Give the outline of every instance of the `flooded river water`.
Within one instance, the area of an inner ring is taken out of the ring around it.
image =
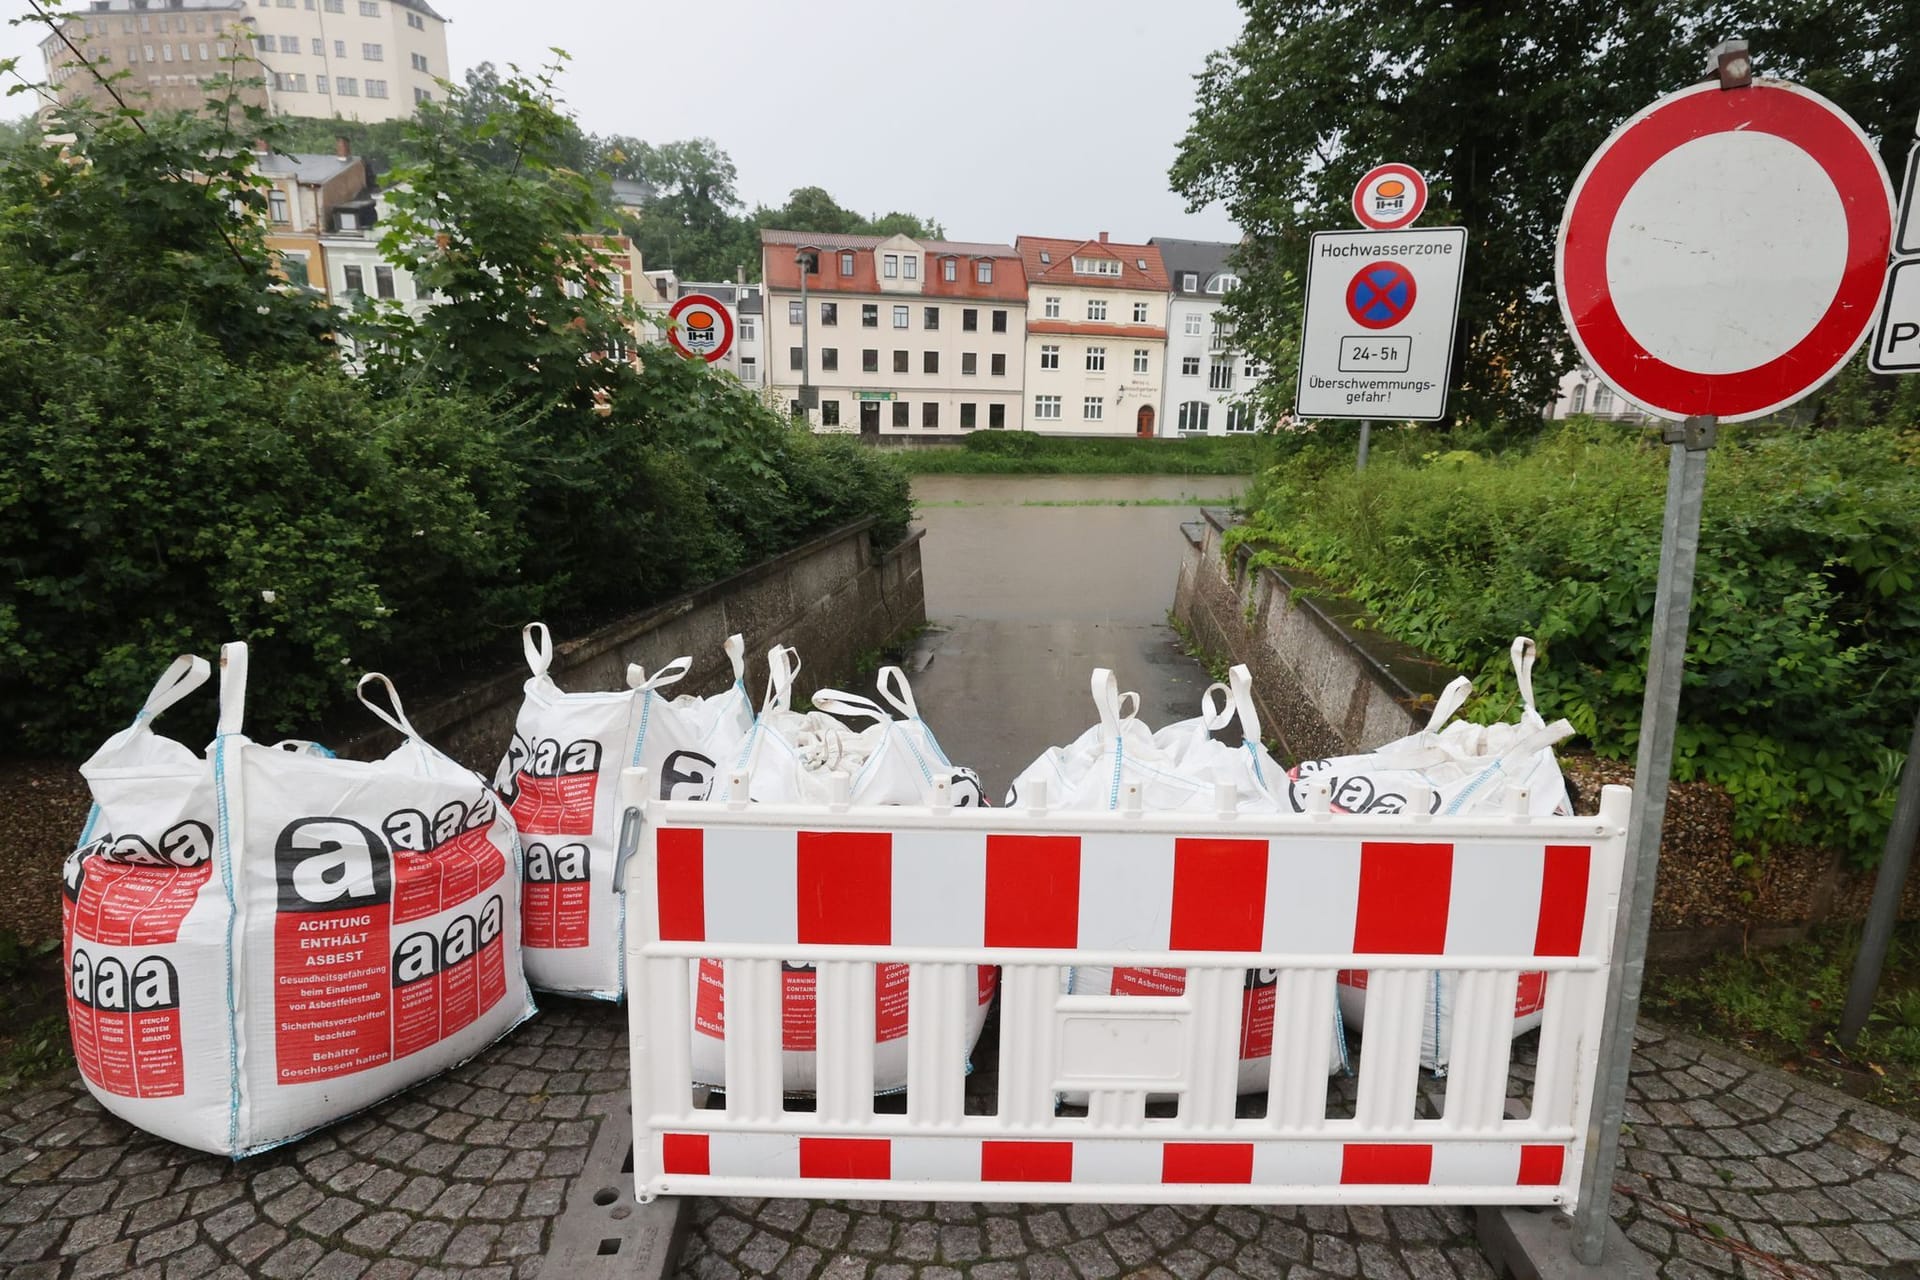
[[[1114,668],[1122,688],[1141,694],[1141,716],[1152,726],[1191,716],[1209,679],[1200,664],[1182,654],[1167,620],[1185,543],[1179,525],[1196,518],[1200,506],[1230,506],[1242,486],[1238,477],[1024,477],[940,475],[916,479],[929,629],[913,655],[914,687],[923,711],[955,763],[977,768],[996,804],[1014,775],[1048,746],[1068,742],[1095,721],[1088,678],[1094,667]]]

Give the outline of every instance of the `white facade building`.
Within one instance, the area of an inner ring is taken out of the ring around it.
[[[1604,419],[1632,422],[1652,422],[1655,418],[1641,407],[1622,398],[1589,367],[1583,364],[1562,376],[1558,395],[1553,403],[1543,410],[1543,419],[1556,420],[1583,414]]]
[[[799,414],[802,382],[818,393],[818,407],[806,413],[816,431],[857,431],[867,435],[962,436],[978,429],[1015,429],[1020,427],[1027,292],[1019,258],[1012,246],[769,230],[762,233],[768,385],[791,412]]]
[[[418,102],[440,97],[439,79],[451,79],[446,40],[446,21],[424,0],[251,0],[246,10],[258,58],[266,72],[269,98],[275,114],[342,118],[373,122],[405,118],[412,115]]]
[[[1258,384],[1259,374],[1251,359],[1234,348],[1231,329],[1221,312],[1228,292],[1240,282],[1226,261],[1234,246],[1228,243],[1156,238],[1151,242],[1160,249],[1170,284],[1165,388],[1162,401],[1162,435],[1218,435],[1251,432],[1259,427],[1248,395]]]
[[[734,340],[727,353],[711,365],[729,372],[753,391],[762,391],[767,384],[767,368],[764,353],[765,328],[762,286],[739,281],[725,283],[682,281],[672,269],[645,271],[640,303],[655,326],[645,335],[648,341],[665,342],[669,311],[677,300],[698,293],[715,299],[728,314],[734,324]]]
[[[1166,350],[1167,282],[1157,247],[1111,242],[1103,232],[1097,240],[1079,241],[1022,236],[1017,241],[1027,278],[1028,318],[1025,358],[1026,428],[1038,432],[1078,435],[1167,435],[1159,416]]]

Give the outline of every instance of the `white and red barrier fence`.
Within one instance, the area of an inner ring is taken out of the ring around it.
[[[1015,810],[689,803],[652,801],[634,770],[622,784],[632,801],[629,952],[637,1193],[890,1199],[1547,1204],[1573,1207],[1589,1119],[1631,793],[1607,787],[1597,817],[1334,815],[1322,785],[1305,814],[1269,817],[1139,813],[1048,813],[1042,796]],[[817,1090],[810,1110],[790,1110],[782,1094],[781,963],[816,966]],[[702,958],[724,960],[725,1109],[696,1105],[689,1086],[692,970]],[[1276,970],[1271,1063],[1264,1116],[1238,1115],[1235,1083],[1247,969]],[[875,966],[909,965],[906,1104],[875,1109]],[[1328,1070],[1338,973],[1369,970],[1368,1009],[1352,1115],[1328,1116]],[[964,1083],[975,965],[1001,968],[998,1084],[990,1105],[969,1107]],[[1457,972],[1451,1069],[1440,1114],[1421,1115],[1420,1053],[1432,971]],[[1513,1010],[1522,973],[1547,974],[1536,1070],[1523,1118],[1509,1118]],[[1084,964],[1186,969],[1187,983],[1176,997],[1066,995],[1069,968]],[[1084,1114],[1057,1101],[1086,1094]],[[1147,1101],[1173,1094],[1173,1115]]]

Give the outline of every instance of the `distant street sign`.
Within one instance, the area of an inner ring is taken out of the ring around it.
[[[1384,231],[1405,229],[1413,224],[1424,209],[1428,194],[1426,181],[1420,172],[1405,164],[1391,163],[1377,166],[1362,177],[1353,194],[1352,205],[1356,217],[1365,228]]]
[[[1870,355],[1870,366],[1874,372],[1884,374],[1906,374],[1920,372],[1920,257],[1897,261],[1888,272],[1887,286]]]
[[[709,295],[696,293],[683,296],[668,311],[669,318],[675,322],[668,330],[668,341],[681,355],[713,362],[724,357],[734,341],[734,320],[725,305]]]
[[[1665,418],[1713,415],[1726,422],[1757,418],[1792,404],[1829,379],[1859,347],[1877,310],[1892,231],[1892,191],[1877,152],[1856,123],[1825,98],[1794,85],[1755,79],[1750,88],[1726,89],[1711,81],[1661,98],[1625,122],[1593,156],[1573,187],[1559,236],[1555,279],[1567,325],[1587,362],[1623,397]]]
[[[1300,417],[1403,421],[1439,419],[1445,412],[1467,236],[1465,228],[1452,227],[1419,230],[1315,233],[1311,239],[1296,411]]]

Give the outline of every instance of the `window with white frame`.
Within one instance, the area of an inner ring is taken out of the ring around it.
[[[423,54],[413,53],[410,56],[410,63],[413,68],[418,71],[425,72],[429,70],[428,60]]]
[[[346,41],[343,39],[334,39],[334,57],[343,59],[347,57]]]
[[[1202,433],[1206,432],[1210,406],[1205,401],[1186,401],[1179,406],[1177,424],[1178,431],[1182,433]]]
[[[800,325],[805,321],[804,303],[798,300],[790,300],[788,306],[789,324]]]
[[[1042,344],[1040,348],[1039,368],[1043,370],[1057,370],[1060,366],[1060,346],[1056,344]]]
[[[335,93],[340,96],[354,97],[359,95],[358,80],[354,77],[339,76],[334,79]]]
[[[393,299],[395,295],[394,269],[390,266],[380,265],[375,267],[376,289],[378,296],[383,299]]]
[[[1203,316],[1199,313],[1184,313],[1183,318],[1183,331],[1186,336],[1200,336],[1203,331]]]
[[[1136,302],[1133,306],[1133,322],[1139,324],[1147,323],[1149,316],[1149,304],[1145,302]]]
[[[279,51],[285,53],[299,53],[301,49],[300,37],[296,36],[284,35],[279,37]],[[170,48],[167,60],[171,60]]]
[[[1083,400],[1083,420],[1090,421],[1098,421],[1103,419],[1104,398],[1100,396],[1086,396]]]
[[[1196,292],[1198,288],[1198,273],[1184,272],[1181,278],[1182,282],[1181,287],[1183,292]]]
[[[333,13],[344,13],[344,0],[324,0],[324,8],[326,12]]]
[[[1134,349],[1133,356],[1133,372],[1137,374],[1145,374],[1149,372],[1149,361],[1150,353],[1149,349]]]
[[[993,279],[993,262],[989,259],[981,259],[976,264],[976,279],[978,283],[985,284],[991,283]]]
[[[286,223],[290,221],[288,200],[284,191],[277,188],[268,191],[269,199],[270,219],[277,223]]]
[[[1593,412],[1597,415],[1607,415],[1613,410],[1613,393],[1610,387],[1602,385],[1596,388],[1593,399]]]
[[[904,305],[897,305],[893,307],[892,322],[892,327],[896,329],[905,329],[909,328],[910,308]]]
[[[883,276],[891,280],[899,277],[899,254],[888,254],[883,256]]]
[[[840,422],[840,402],[836,400],[825,400],[821,402],[822,420],[822,426],[838,426]]]
[[[1216,358],[1211,362],[1209,370],[1209,390],[1220,391],[1233,389],[1234,361],[1230,358]]]
[[[942,261],[942,272],[943,280],[947,282],[957,282],[957,259],[947,258]]]
[[[917,255],[902,255],[902,268],[903,278],[911,280],[918,278],[917,271],[918,259]]]
[[[742,316],[738,323],[739,339],[744,342],[756,341],[757,325],[755,319],[749,316]]]
[[[1091,321],[1105,321],[1107,317],[1107,299],[1089,299],[1086,305],[1086,318]]]
[[[424,30],[424,21],[421,15],[410,12],[407,15],[407,22],[410,27],[419,30]]]
[[[376,99],[383,99],[388,96],[387,83],[384,79],[367,78],[365,82],[365,96]]]
[[[364,296],[364,280],[363,267],[356,265],[346,265],[343,269],[343,292],[351,296]]]
[[[1181,376],[1198,376],[1200,372],[1200,360],[1198,356],[1183,356],[1181,362]]]
[[[841,252],[840,257],[840,276],[849,277],[854,274],[855,255],[850,252]]]
[[[1224,430],[1229,433],[1245,433],[1257,430],[1257,418],[1252,405],[1237,403],[1228,407]]]
[[[741,356],[738,361],[740,381],[754,386],[758,382],[757,367],[757,359],[753,357]]]
[[[1085,354],[1085,369],[1089,372],[1104,372],[1106,367],[1106,349],[1102,347],[1088,347]]]
[[[325,45],[324,40],[319,37],[312,37],[310,40],[310,51],[313,57],[324,57],[325,53]]]
[[[1057,296],[1045,296],[1043,304],[1043,314],[1046,319],[1060,318],[1061,313],[1061,298]]]
[[[376,18],[380,16],[380,9],[377,0],[359,0],[359,11],[361,16],[372,17]]]
[[[1122,265],[1117,259],[1076,257],[1071,261],[1074,274],[1117,277],[1122,274]]]
[[[363,59],[370,61],[383,61],[383,47],[380,43],[368,42],[363,42],[362,49]]]
[[[1224,273],[1215,277],[1209,284],[1208,292],[1214,294],[1223,294],[1235,288],[1240,284],[1240,279],[1236,276]]]
[[[330,94],[329,77],[323,74],[319,74],[315,76],[316,91],[321,94]]]
[[[1572,393],[1570,408],[1570,413],[1579,414],[1585,412],[1586,394],[1586,384],[1580,383],[1575,386]]]
[[[1061,419],[1062,397],[1055,395],[1036,395],[1034,402],[1034,419],[1039,420],[1057,420]]]

